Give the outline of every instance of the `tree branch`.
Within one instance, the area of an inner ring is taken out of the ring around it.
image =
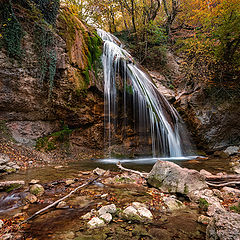
[[[140,172],[135,170],[129,169],[123,167],[119,161],[116,165],[117,165],[117,167],[124,171],[130,172],[136,174],[140,175],[141,177],[147,179],[149,174],[150,173]]]
[[[85,183],[79,186],[73,190],[68,194],[62,198],[56,201],[44,208],[38,211],[28,218],[22,222],[19,224],[21,224],[25,223],[34,218],[38,215],[55,206],[60,202],[71,196],[71,195],[77,191],[81,188],[82,188],[91,184],[101,176],[99,176],[93,179],[91,179]]]

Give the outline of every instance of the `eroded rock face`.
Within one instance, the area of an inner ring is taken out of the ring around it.
[[[205,149],[214,150],[222,149],[231,145],[233,142],[239,144],[239,138],[240,124],[239,120],[240,112],[239,104],[231,102],[226,100],[221,103],[214,101],[204,94],[204,90],[199,86],[195,84],[191,89],[178,89],[179,93],[176,98],[177,102],[176,103],[177,110],[184,114],[184,120],[188,125],[194,139],[198,146]]]
[[[225,212],[220,214],[215,214],[213,218],[210,222],[207,228],[206,234],[206,239],[209,240],[225,240],[240,239],[240,215],[236,213]]]
[[[204,178],[198,171],[182,168],[179,166],[171,162],[163,161],[157,161],[153,167],[149,175],[148,179],[148,183],[153,186],[158,188],[165,192],[176,193],[187,194],[193,191],[202,189],[207,188],[207,184],[205,183]]]
[[[57,21],[57,27],[55,35],[56,47],[55,45],[56,57],[56,71],[53,90],[51,94],[50,93],[48,78],[48,72],[43,82],[39,77],[40,70],[39,57],[34,47],[34,39],[30,32],[26,31],[25,35],[22,41],[22,48],[25,54],[21,62],[8,57],[5,48],[0,48],[0,121],[4,121],[12,136],[17,142],[33,146],[38,138],[45,136],[62,129],[62,121],[72,129],[76,129],[71,136],[70,142],[71,142],[72,151],[77,153],[85,152],[89,149],[102,149],[103,141],[103,105],[102,79],[97,79],[93,70],[88,70],[88,46],[84,36],[92,34],[82,22],[74,16],[66,16],[65,20],[69,18],[75,28],[75,35],[69,42],[66,24],[62,19],[63,14],[68,14],[66,10],[62,10]],[[19,20],[24,29],[26,23]],[[83,77],[83,72],[88,75],[88,79]]]

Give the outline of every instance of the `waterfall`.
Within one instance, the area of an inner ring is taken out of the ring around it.
[[[124,50],[120,40],[111,34],[99,29],[97,31],[104,42],[102,61],[104,72],[104,102],[105,106],[104,110],[105,118],[105,126],[108,145],[108,149],[111,149],[111,146],[117,133],[117,123],[119,91],[121,91],[123,100],[122,105],[124,120],[123,122],[126,126],[128,105],[132,103],[133,119],[136,119],[137,124],[136,129],[140,135],[146,136],[151,135],[151,148],[153,157],[163,156],[178,157],[182,156],[184,154],[182,141],[184,137],[182,135],[180,130],[181,120],[177,112],[159,92],[149,75],[136,63],[131,55],[125,50]]]

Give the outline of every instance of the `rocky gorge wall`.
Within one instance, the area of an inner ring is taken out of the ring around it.
[[[193,81],[189,81],[186,77],[187,73],[183,67],[185,63],[182,58],[176,57],[173,53],[169,52],[167,54],[167,63],[164,69],[168,69],[168,77],[165,75],[153,72],[151,74],[158,88],[176,108],[185,122],[194,142],[197,146],[197,149],[212,153],[218,150],[222,150],[229,146],[240,145],[240,121],[239,92],[237,92],[237,87],[235,87],[234,92],[232,92],[222,85],[214,86],[216,87],[208,86],[197,79]],[[173,87],[175,88],[169,88],[169,85]]]
[[[85,25],[66,8],[61,8],[56,23],[56,27],[43,22],[42,16],[36,8],[32,6],[26,6],[15,2],[10,6],[8,0],[5,5],[12,11],[10,15],[15,17],[15,24],[19,24],[23,34],[20,44],[22,55],[18,57],[10,55],[5,40],[7,32],[12,37],[10,32],[5,31],[1,32],[0,57],[0,118],[1,124],[7,127],[15,141],[33,146],[36,144],[37,139],[62,130],[63,126],[67,126],[71,130],[70,141],[70,147],[78,152],[83,152],[87,149],[102,149],[103,139],[103,105],[102,78],[97,72],[102,43],[94,31]],[[48,44],[49,38],[43,38],[48,34],[53,40],[53,44]],[[5,23],[5,29],[13,21],[9,19],[10,23]],[[55,79],[51,82],[51,78]]]

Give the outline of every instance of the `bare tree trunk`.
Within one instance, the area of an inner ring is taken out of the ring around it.
[[[124,10],[123,4],[120,0],[119,4],[120,3],[121,10],[124,21],[124,24],[127,31],[129,31],[128,25],[127,24]]]
[[[170,36],[171,34],[171,27],[175,19],[178,12],[178,7],[177,0],[172,0],[172,6],[171,13],[168,9],[167,2],[166,0],[163,0],[164,10],[166,14],[167,17],[166,28],[167,35]]]
[[[135,18],[135,11],[134,0],[131,0],[131,13],[132,21],[133,29],[134,33],[136,33],[136,29]]]

